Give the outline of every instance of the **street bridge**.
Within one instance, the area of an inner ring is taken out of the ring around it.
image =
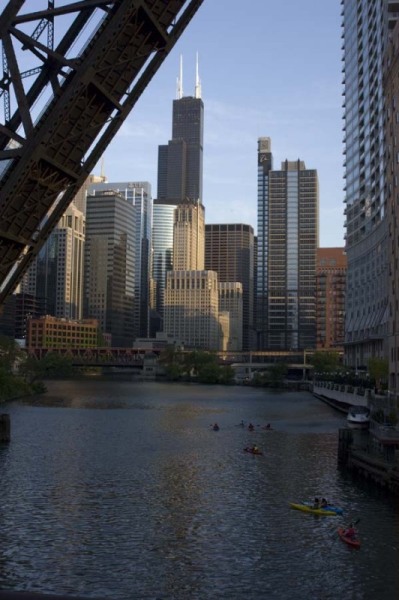
[[[22,0],[8,0],[0,15],[0,34],[3,72],[0,81],[0,306],[13,290],[75,195],[95,166],[141,95],[204,0],[37,0],[33,3]]]

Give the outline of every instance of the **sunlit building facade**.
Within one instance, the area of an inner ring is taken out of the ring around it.
[[[316,317],[317,329],[317,349],[338,350],[342,352],[345,335],[345,300],[346,278],[347,263],[344,248],[333,247],[331,248],[318,248],[317,253],[316,291],[317,297]]]
[[[122,195],[133,207],[133,220],[135,232],[135,271],[134,275],[135,285],[135,312],[134,317],[135,337],[145,337],[149,335],[150,278],[151,270],[151,262],[153,203],[150,183],[145,181],[127,181],[123,182],[94,182],[89,188],[90,195],[101,191],[112,190]]]
[[[87,206],[85,262],[84,317],[97,319],[100,325],[101,331],[109,336],[113,347],[128,347],[133,345],[135,334],[135,262],[136,234],[133,205],[124,195],[113,191],[101,191],[87,197]]]
[[[179,340],[188,348],[194,348],[218,351],[221,337],[219,321],[219,290],[217,272],[201,270],[187,271],[169,271],[166,279],[164,329],[165,333]]]

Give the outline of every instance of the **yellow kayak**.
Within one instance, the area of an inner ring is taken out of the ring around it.
[[[313,514],[325,516],[337,516],[337,512],[335,510],[331,510],[320,508],[313,508],[313,506],[309,504],[305,503],[290,503],[290,507],[294,509],[299,510],[304,512],[308,512]]]

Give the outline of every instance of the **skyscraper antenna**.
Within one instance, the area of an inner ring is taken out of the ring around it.
[[[180,57],[180,65],[179,76],[177,79],[177,99],[181,99],[183,96],[183,59],[181,54]]]
[[[198,51],[196,54],[196,71],[195,90],[195,98],[201,98],[201,84],[199,76],[199,68]]]

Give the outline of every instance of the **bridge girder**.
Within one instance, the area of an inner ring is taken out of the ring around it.
[[[3,75],[0,81],[0,96],[4,102],[3,117],[0,121],[0,304],[15,287],[26,269],[37,254],[74,196],[94,167],[140,96],[204,0],[83,0],[56,5],[56,0],[39,0],[47,7],[34,13],[23,11],[25,0],[10,0],[0,16]],[[54,21],[69,18],[68,26],[63,23],[63,35],[54,48]],[[27,51],[34,65],[26,70],[24,56]],[[77,47],[83,32],[91,29],[82,46]],[[39,40],[47,32],[46,44]],[[40,105],[40,97],[45,97],[47,103]],[[38,105],[43,110],[37,115]],[[26,33],[30,25],[33,32]]]

